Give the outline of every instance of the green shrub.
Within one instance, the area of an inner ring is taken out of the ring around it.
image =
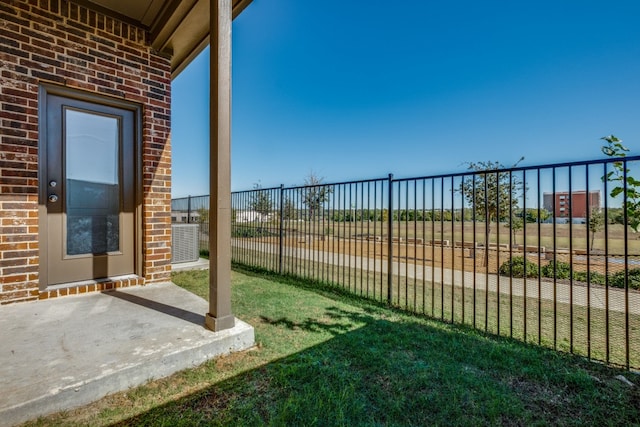
[[[571,268],[570,264],[565,262],[552,260],[546,265],[541,268],[541,273],[543,277],[554,278],[554,263],[555,265],[555,278],[560,279],[569,279],[571,276]]]
[[[259,226],[244,226],[234,225],[232,228],[232,237],[243,238],[264,237],[277,235],[277,233],[273,233],[267,228]]]
[[[500,275],[510,276],[520,278],[534,278],[538,277],[538,267],[535,263],[528,261],[522,256],[518,256],[506,261],[500,266],[499,271]]]
[[[587,276],[587,272],[577,271],[573,271],[573,279],[582,282],[588,282],[592,284],[603,285],[606,283],[606,276],[597,272],[591,272]],[[558,260],[555,264],[556,279],[571,279],[571,264],[564,262]],[[542,267],[541,272],[543,277],[550,278],[554,278],[554,261],[552,260],[546,265]]]
[[[634,269],[628,270],[628,283],[630,289],[640,289],[640,268],[636,268]],[[610,276],[609,280],[609,284],[614,287],[623,288],[625,287],[625,271],[620,271]]]
[[[592,284],[600,285],[604,285],[606,282],[606,276],[600,273],[596,272],[591,272],[587,276],[587,272],[577,271],[573,273],[574,280],[584,282],[588,282]]]

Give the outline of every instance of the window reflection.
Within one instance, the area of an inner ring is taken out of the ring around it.
[[[119,122],[117,118],[81,111],[66,109],[65,114],[65,166],[66,188],[67,238],[67,254],[71,255],[107,253],[119,250],[119,209],[120,205],[119,172]]]

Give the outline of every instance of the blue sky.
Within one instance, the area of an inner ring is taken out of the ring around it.
[[[397,178],[463,171],[466,162],[492,160],[511,165],[524,155],[522,166],[601,158],[599,137],[614,133],[637,155],[640,143],[640,1],[474,1],[292,0],[255,0],[233,23],[232,190],[250,189],[256,182],[264,187],[301,184],[311,170],[327,182],[380,177],[393,173]],[[208,194],[208,49],[174,80],[172,96],[173,197]]]

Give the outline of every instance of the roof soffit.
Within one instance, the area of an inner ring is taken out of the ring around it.
[[[170,54],[172,58],[171,63],[174,76],[178,74],[208,44],[210,0],[76,0],[77,2],[135,24],[147,29],[150,33],[152,47],[163,53]],[[232,0],[233,18],[237,17],[252,0]]]

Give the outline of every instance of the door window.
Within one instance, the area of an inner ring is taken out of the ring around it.
[[[119,120],[115,117],[110,117],[89,112],[65,109],[65,140],[67,237],[67,255],[96,254],[119,251],[119,196],[120,192],[119,165]]]

